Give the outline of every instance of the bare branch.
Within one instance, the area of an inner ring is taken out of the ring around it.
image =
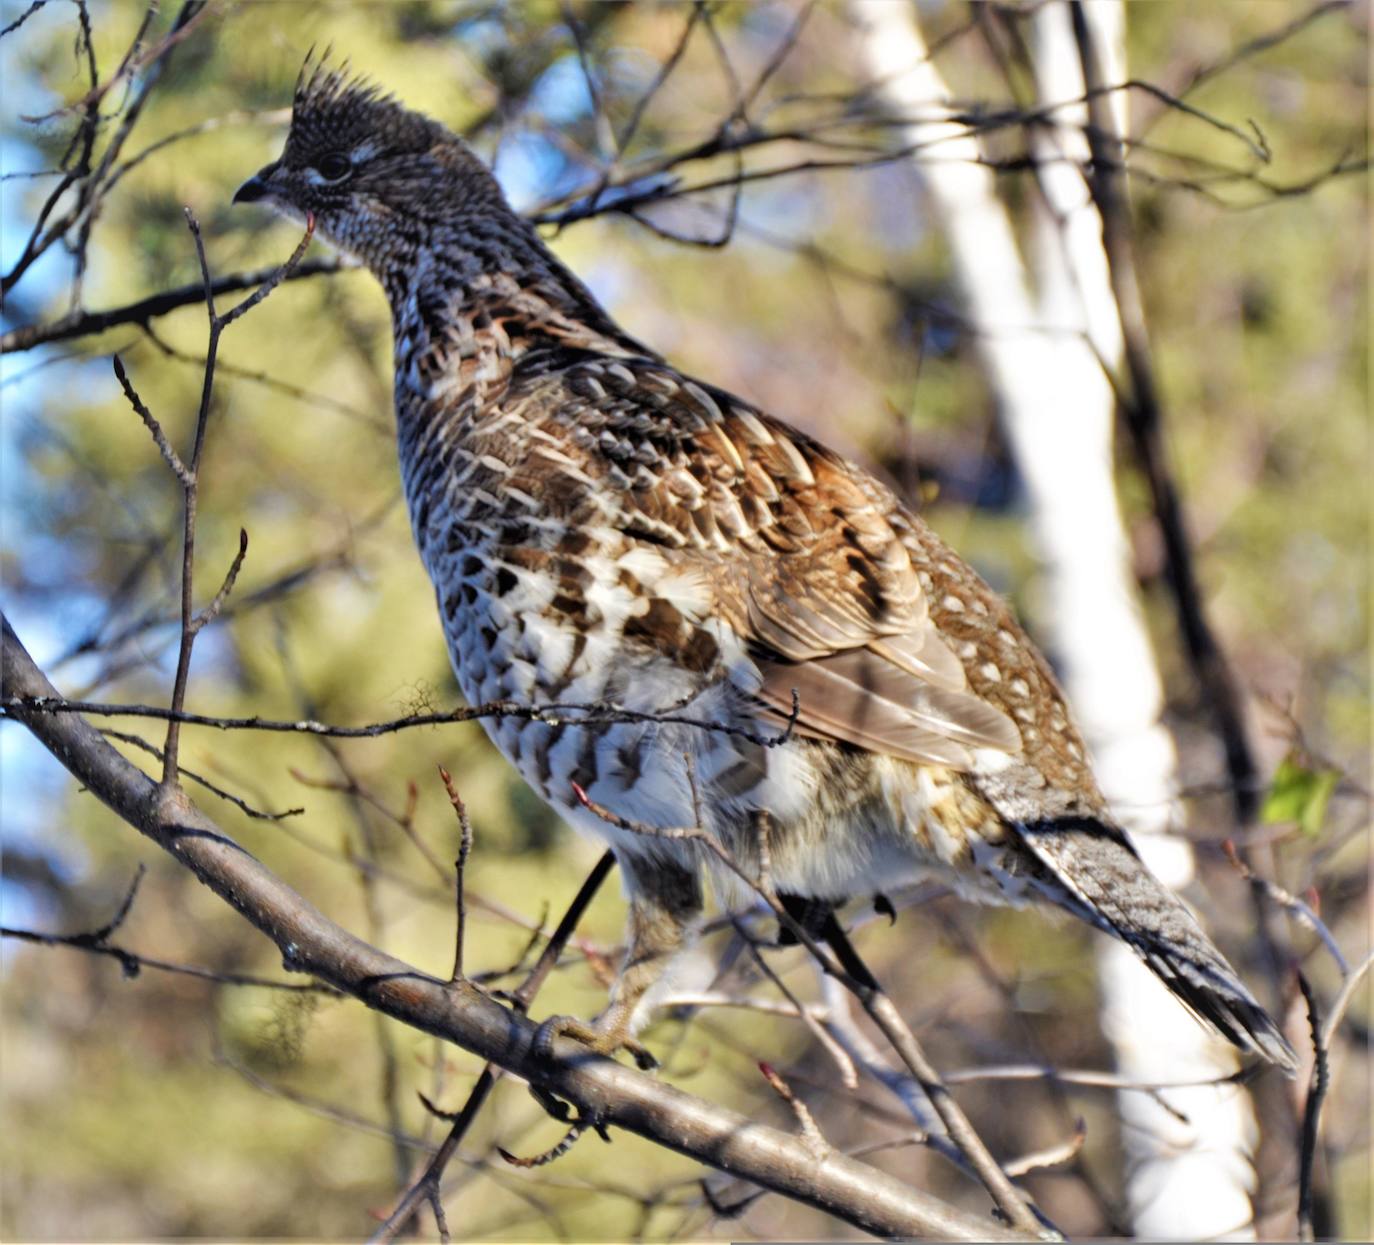
[[[578,1042],[558,1041],[548,1061],[534,1055],[535,1025],[468,984],[440,981],[346,933],[234,843],[180,791],[159,786],[126,761],[88,723],[73,715],[56,716],[19,710],[15,715],[97,797],[173,855],[277,944],[285,961],[417,1029],[439,1035],[539,1085],[612,1126],[625,1129],[880,1234],[982,1240],[1024,1239],[987,1219],[966,1214],[879,1171],[837,1154],[818,1166],[801,1141],[692,1096],[612,1060],[590,1055]],[[56,696],[4,619],[0,671],[6,686],[20,698]]]
[[[56,935],[9,927],[0,927],[0,936],[51,947],[69,947],[91,954],[108,956],[119,961],[124,978],[135,978],[145,969],[202,979],[214,984],[263,988],[285,993],[320,994],[336,997],[345,997],[341,992],[324,983],[297,983],[169,961],[132,951],[127,948],[102,941],[92,943],[90,934],[70,935]]]
[[[1039,1151],[1024,1155],[1007,1163],[1006,1168],[1009,1175],[1018,1177],[1037,1171],[1071,1162],[1082,1149],[1087,1136],[1086,1123],[1080,1119],[1076,1123],[1073,1134],[1065,1141]]]
[[[274,376],[263,370],[257,370],[230,363],[220,359],[217,365],[218,373],[260,385],[321,410],[326,410],[362,424],[380,435],[392,436],[391,421],[375,412],[339,400],[331,394],[309,389]],[[206,361],[204,357],[179,350],[168,342],[148,323],[141,326],[144,336],[164,357],[202,369]],[[285,279],[299,275],[299,269]]]
[[[248,535],[246,529],[240,529],[240,537],[238,550],[220,588],[207,606],[194,617],[192,625],[196,634],[218,616],[235,584],[248,550]]]
[[[454,982],[464,979],[463,961],[466,921],[466,910],[464,886],[465,871],[473,840],[471,825],[465,804],[454,786],[449,772],[441,766],[439,773],[451,804],[458,819],[460,830],[460,838],[458,854],[455,864],[455,891],[456,913],[454,962],[450,980]]]
[[[61,161],[64,173],[41,209],[25,245],[9,272],[0,278],[0,294],[7,294],[42,255],[74,228],[78,236],[68,245],[76,261],[71,291],[73,313],[79,305],[91,233],[111,186],[111,170],[153,91],[170,62],[174,48],[188,34],[207,11],[205,0],[184,0],[168,34],[145,53],[143,39],[160,5],[150,2],[115,74],[102,84],[98,79],[86,0],[76,0],[81,29],[77,49],[84,48],[91,85],[87,93],[72,104],[47,115],[51,117],[75,110],[82,114],[77,130]],[[114,84],[146,68],[141,82],[117,112],[118,122],[98,161],[93,162],[97,134],[105,120],[100,111],[100,102]],[[68,208],[54,220],[49,219],[68,190],[76,187]],[[74,166],[68,164],[73,153],[78,153]],[[36,122],[48,118],[24,118]]]
[[[130,404],[148,429],[162,457],[184,488],[189,487],[192,481],[189,471],[168,440],[160,424],[148,409],[128,378],[120,354],[114,354],[111,359],[114,372]]]
[[[683,29],[671,51],[648,86],[638,99],[628,120],[617,140],[617,159],[626,151],[637,132],[648,107],[677,67],[689,44],[695,27],[702,14],[702,6],[693,3],[688,9]],[[616,167],[614,163],[608,167],[600,189],[604,190]],[[599,192],[593,192],[593,198],[598,197]]]
[[[434,1149],[425,1140],[378,1123],[361,1114],[294,1088],[271,1081],[259,1075],[223,1048],[218,1031],[212,1031],[212,1058],[215,1063],[229,1069],[247,1084],[263,1094],[298,1105],[310,1113],[338,1125],[370,1136],[387,1139],[394,1145],[423,1153],[431,1153]]]
[[[803,1005],[780,977],[776,974],[742,924],[737,918],[734,922],[736,929],[743,938],[756,965],[789,1002],[793,1010],[792,1014],[798,1016],[835,1063],[840,1075],[841,1084],[848,1089],[857,1088],[858,1078],[857,1071],[850,1056],[821,1023],[821,1017],[813,1014],[816,1009]],[[761,867],[761,877],[767,877],[766,872]]]
[[[247,535],[241,531],[240,550],[219,593],[203,613],[194,614],[193,589],[200,464],[208,425],[219,342],[224,329],[267,297],[300,261],[313,236],[315,224],[313,216],[308,217],[303,237],[287,261],[268,277],[256,291],[221,317],[215,309],[214,288],[199,223],[188,207],[184,213],[193,238],[203,281],[203,292],[209,320],[209,332],[204,375],[191,452],[183,473],[178,473],[183,493],[183,530],[181,580],[181,633],[170,708],[179,712],[184,705],[194,642],[200,630],[217,615],[235,580],[247,547]],[[170,786],[177,781],[180,722],[170,719],[164,749],[163,783]]]
[[[1270,900],[1290,913],[1294,919],[1314,932],[1337,964],[1343,978],[1349,974],[1349,966],[1332,933],[1310,905],[1299,899],[1277,884],[1259,875],[1240,855],[1233,840],[1229,838],[1222,843],[1223,850],[1228,860],[1238,873],[1256,889]]]
[[[264,300],[284,281],[288,279],[293,271],[300,263],[313,237],[316,223],[311,213],[307,216],[305,232],[292,253],[251,295],[242,300],[221,317],[217,317],[221,329],[226,328]],[[213,309],[214,283],[206,273],[206,299]],[[199,245],[199,226],[193,227]]]
[[[278,812],[269,812],[255,808],[242,798],[222,788],[201,775],[181,766],[180,773],[220,798],[232,803],[248,816],[256,820],[278,822],[291,817],[302,815],[306,810],[302,807],[294,807]],[[141,749],[161,761],[165,758],[162,749],[137,735],[103,727],[100,732],[105,736]]]
[[[199,978],[221,984],[256,986],[297,993],[323,993],[336,995],[340,993],[327,985],[290,983],[244,974],[225,972],[167,961],[143,955],[110,943],[108,938],[123,925],[131,910],[147,868],[140,864],[133,880],[111,920],[97,929],[77,934],[59,935],[11,927],[0,927],[0,936],[49,947],[63,946],[113,958],[119,961],[124,979],[135,979],[144,968]]]
[[[39,116],[22,116],[23,121],[42,122],[79,109],[87,109],[97,104],[115,86],[124,79],[159,61],[177,44],[187,37],[211,8],[204,0],[188,0],[169,33],[145,52],[136,52],[140,40],[136,39],[117,71],[101,85],[60,108]],[[148,17],[157,12],[157,4],[152,4],[147,11]]]
[[[795,1094],[779,1073],[768,1062],[760,1062],[758,1066],[761,1073],[772,1089],[792,1110],[798,1121],[802,1137],[818,1161],[823,1161],[834,1150],[825,1139],[808,1108]]]
[[[17,30],[32,16],[45,6],[50,0],[32,0],[30,6],[17,18],[0,31],[0,39]]]
[[[775,735],[763,735],[726,723],[691,717],[668,711],[654,712],[631,710],[608,704],[555,703],[532,705],[498,702],[434,713],[413,714],[388,721],[353,727],[328,724],[310,718],[293,720],[205,715],[182,710],[139,704],[121,704],[58,698],[38,699],[11,695],[0,698],[0,712],[9,717],[20,711],[54,714],[83,714],[100,717],[138,717],[225,730],[254,730],[344,738],[371,738],[409,729],[492,718],[510,717],[553,725],[584,725],[645,722],[693,727],[704,731],[729,734],[772,749],[790,740],[798,709],[794,694],[794,707],[786,727]]]
[[[1279,45],[1300,32],[1313,22],[1331,13],[1350,10],[1352,0],[1322,0],[1296,18],[1251,40],[1218,59],[1194,71],[1187,83],[1177,94],[1180,98],[1192,93],[1198,86],[1231,68],[1242,61]]]
[[[776,896],[743,868],[724,844],[700,827],[656,828],[622,817],[592,800],[576,782],[572,791],[580,803],[610,825],[639,836],[698,843],[766,902],[780,922],[808,949],[829,976],[837,978],[860,1002],[926,1094],[955,1142],[1008,1221],[1022,1230],[1037,1235],[1043,1227],[1024,1195],[1014,1188],[940,1078],[904,1019],[835,926],[827,935],[836,954],[828,954],[804,926],[795,920]]]
[[[1347,975],[1326,1019],[1322,1032],[1322,1041],[1329,1050],[1331,1045],[1352,999],[1355,991],[1374,965],[1374,953],[1371,953]]]
[[[50,322],[17,327],[0,336],[0,353],[22,352],[43,344],[98,334],[126,324],[145,326],[151,321],[183,307],[202,302],[205,297],[205,285],[199,281],[158,293],[132,303],[100,311],[76,311]],[[212,294],[219,295],[257,287],[278,271],[280,265],[216,278],[211,285]],[[350,270],[354,265],[336,256],[303,262],[281,280],[293,281]]]

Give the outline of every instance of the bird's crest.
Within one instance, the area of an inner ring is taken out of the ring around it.
[[[296,81],[293,97],[293,110],[307,112],[341,108],[351,105],[399,105],[395,97],[362,75],[353,73],[348,59],[332,64],[333,48],[328,44],[320,53],[313,44],[305,58]]]
[[[392,95],[363,75],[354,72],[348,59],[334,62],[331,46],[319,53],[312,46],[298,74],[293,96],[293,117],[286,155],[287,164],[304,164],[321,151],[350,148],[370,137],[382,138],[396,151],[424,151],[445,136],[441,126],[418,113],[408,110]]]

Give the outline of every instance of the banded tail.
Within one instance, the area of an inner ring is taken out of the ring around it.
[[[1127,944],[1199,1021],[1219,1033],[1241,1050],[1275,1064],[1291,1077],[1297,1073],[1297,1056],[1268,1012],[1258,1003],[1182,901],[1152,875],[1119,829],[1088,819],[1063,819],[1017,826],[1023,842],[1050,875],[1038,880],[1051,900]]]

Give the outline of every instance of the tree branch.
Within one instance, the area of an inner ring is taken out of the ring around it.
[[[573,1041],[558,1041],[550,1058],[542,1061],[534,1052],[535,1025],[467,982],[444,982],[376,949],[339,927],[222,832],[179,790],[162,787],[127,761],[89,724],[74,714],[52,715],[20,708],[10,710],[80,782],[121,817],[165,849],[276,944],[289,967],[310,974],[411,1027],[444,1038],[573,1103],[580,1112],[833,1215],[877,1235],[976,1240],[1033,1239],[956,1208],[838,1153],[818,1162],[801,1139],[761,1125],[733,1111],[686,1094],[643,1073],[591,1053]],[[54,698],[57,694],[1,615],[0,675],[11,695]]]
[[[291,720],[208,715],[144,704],[127,704],[68,699],[63,697],[28,697],[7,691],[0,699],[0,716],[15,716],[19,710],[56,715],[75,714],[102,717],[137,717],[226,730],[253,730],[343,738],[371,738],[413,728],[508,717],[554,725],[592,725],[606,723],[651,723],[688,726],[707,731],[728,734],[770,749],[789,742],[800,709],[796,697],[784,728],[773,735],[763,735],[729,724],[666,711],[638,711],[604,704],[552,702],[540,705],[525,705],[501,701],[437,712],[409,714],[400,718],[358,726],[342,726],[307,718]]]
[[[18,327],[0,336],[0,354],[22,352],[43,344],[93,335],[124,325],[147,326],[152,320],[184,307],[205,302],[206,290],[203,281],[196,281],[121,306],[99,311],[77,310],[49,322]],[[210,285],[213,296],[259,287],[281,269],[279,265],[216,278]],[[354,266],[335,257],[309,260],[301,263],[282,279],[287,282],[343,271]]]
[[[462,1108],[456,1115],[442,1112],[422,1097],[425,1104],[433,1113],[452,1121],[452,1127],[420,1176],[402,1196],[395,1208],[369,1240],[368,1245],[382,1245],[394,1239],[410,1219],[421,1201],[428,1201],[434,1211],[437,1222],[441,1222],[442,1208],[440,1181],[444,1170],[503,1072],[497,1065],[489,1061],[484,1067]],[[553,968],[589,904],[614,866],[614,857],[606,851],[578,891],[532,969],[509,998],[522,1016]],[[462,973],[455,971],[452,980],[458,980]],[[466,822],[466,814],[460,814],[460,821]]]

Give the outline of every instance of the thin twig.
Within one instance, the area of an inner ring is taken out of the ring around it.
[[[833,1149],[823,1136],[810,1111],[781,1076],[768,1062],[759,1061],[758,1066],[759,1070],[772,1089],[792,1110],[798,1122],[804,1140],[818,1162],[823,1161]]]
[[[65,173],[42,207],[23,250],[9,272],[0,278],[0,296],[9,292],[40,257],[60,240],[64,240],[75,261],[70,293],[71,315],[78,314],[91,234],[112,186],[111,171],[170,61],[174,49],[207,10],[204,0],[184,0],[167,36],[145,53],[143,47],[144,37],[160,6],[155,0],[148,4],[135,34],[114,74],[103,83],[99,81],[86,1],[76,0],[81,31],[76,46],[86,54],[90,86],[86,95],[55,114],[79,109],[82,116],[76,133],[60,161]],[[96,136],[112,118],[101,115],[100,102],[113,85],[133,73],[134,68],[147,70],[115,114],[117,121],[98,161],[94,159]],[[68,205],[56,219],[49,219],[60,202]],[[71,230],[76,230],[76,239],[67,239]],[[75,164],[68,163],[76,152]]]
[[[276,822],[304,814],[305,807],[294,807],[278,812],[269,812],[254,807],[241,797],[220,787],[200,774],[181,766],[179,773],[219,797],[234,805],[251,818],[258,820]],[[152,755],[159,761],[163,761],[163,750],[137,735],[108,728],[102,728],[103,735],[138,748]]]
[[[359,1113],[288,1086],[269,1081],[241,1062],[223,1048],[217,1031],[212,1031],[212,1059],[214,1063],[228,1068],[253,1088],[264,1094],[290,1102],[323,1119],[366,1135],[387,1139],[395,1145],[423,1153],[433,1153],[434,1147],[422,1139],[390,1128],[367,1118]]]
[[[1306,1004],[1314,1051],[1314,1063],[1303,1111],[1300,1150],[1298,1220],[1300,1240],[1314,1241],[1313,1205],[1315,1161],[1318,1143],[1321,1112],[1330,1087],[1329,1054],[1337,1031],[1356,989],[1374,964],[1373,952],[1352,971],[1344,973],[1342,986],[1326,1018],[1321,1017],[1313,989],[1302,972],[1297,972],[1297,982]]]
[[[1349,11],[1352,0],[1321,0],[1317,4],[1296,18],[1251,40],[1209,64],[1194,71],[1186,85],[1176,93],[1181,98],[1191,93],[1200,85],[1244,60],[1281,44],[1304,29],[1314,21],[1332,12]]]
[[[99,103],[110,90],[126,77],[130,77],[163,58],[167,52],[191,33],[195,26],[211,9],[203,0],[187,0],[177,21],[167,35],[145,52],[135,53],[137,40],[117,71],[103,83],[81,97],[45,114],[34,116],[21,116],[22,121],[43,122],[79,109],[87,109]],[[147,11],[150,15],[156,13],[158,6],[152,3]]]
[[[63,946],[119,960],[124,978],[135,979],[144,968],[199,978],[221,984],[257,986],[293,993],[321,993],[338,996],[340,992],[322,983],[301,984],[280,982],[245,974],[225,972],[167,961],[147,956],[110,943],[109,939],[125,922],[131,910],[146,872],[146,866],[140,864],[130,885],[112,918],[97,929],[76,934],[60,935],[12,927],[0,927],[0,936],[49,947]]]
[[[464,979],[463,963],[466,922],[465,890],[464,885],[466,867],[473,840],[472,830],[466,807],[455,787],[448,771],[440,765],[439,773],[449,799],[458,819],[460,834],[458,854],[455,864],[455,892],[456,914],[454,961],[450,981],[455,982]]]
[[[1335,1034],[1353,997],[1354,992],[1374,965],[1374,953],[1371,953],[1351,972],[1346,976],[1327,1017],[1322,1033],[1322,1040],[1328,1051],[1334,1040]]]
[[[181,630],[170,708],[176,714],[184,708],[191,658],[197,633],[217,614],[238,573],[247,545],[246,533],[241,532],[240,550],[220,591],[207,609],[197,616],[193,604],[194,560],[196,540],[200,465],[209,421],[219,343],[223,331],[244,313],[260,303],[298,264],[313,236],[315,223],[313,216],[308,216],[304,235],[288,260],[270,275],[257,290],[222,317],[215,309],[215,291],[199,222],[189,208],[184,212],[194,243],[201,274],[209,330],[203,384],[189,459],[181,459],[185,471],[177,473],[183,492],[183,528],[181,575]],[[172,717],[169,721],[164,749],[163,784],[170,787],[177,782],[181,722]]]
[[[45,6],[50,0],[32,0],[30,6],[17,18],[0,31],[0,39],[10,34],[23,25],[25,21]]]
[[[218,362],[218,372],[262,386],[318,409],[332,412],[359,423],[380,435],[392,436],[392,423],[374,411],[366,410],[342,401],[331,395],[305,388],[259,370],[229,363],[222,359]],[[167,341],[148,323],[139,326],[144,337],[166,358],[202,369],[205,363],[205,357],[180,350]]]
[[[316,222],[313,214],[307,214],[305,232],[292,253],[283,265],[279,266],[256,290],[233,307],[219,319],[221,331],[259,304],[287,279],[300,262],[309,246],[314,234]],[[213,283],[206,273],[206,298],[212,303],[214,291]]]
[[[1221,846],[1229,862],[1246,881],[1272,901],[1287,911],[1298,921],[1316,934],[1337,964],[1343,978],[1349,974],[1349,966],[1332,933],[1310,905],[1294,896],[1281,886],[1261,876],[1240,856],[1233,839],[1227,838]]]
[[[789,1002],[795,1015],[799,1017],[835,1063],[839,1072],[842,1085],[851,1090],[858,1087],[858,1075],[853,1061],[843,1047],[823,1026],[819,1016],[813,1014],[813,1008],[805,1006],[774,971],[760,951],[755,941],[739,921],[734,920],[735,928],[743,939],[755,963]]]
[[[1070,1162],[1080,1153],[1086,1140],[1087,1130],[1085,1122],[1079,1119],[1071,1136],[1067,1140],[1041,1150],[1029,1153],[1012,1160],[1005,1165],[1008,1175],[1018,1177]]]
[[[462,1109],[453,1118],[454,1124],[421,1175],[402,1196],[389,1216],[369,1239],[368,1245],[381,1245],[394,1239],[422,1201],[431,1201],[439,1196],[439,1183],[443,1172],[503,1071],[491,1062],[483,1068]],[[553,968],[590,902],[614,866],[614,858],[608,851],[598,861],[569,906],[533,968],[510,998],[517,1011],[524,1013]]]
[[[611,825],[639,836],[698,843],[763,899],[779,921],[807,948],[829,975],[838,979],[855,995],[926,1094],[950,1134],[1010,1225],[1038,1235],[1047,1228],[1030,1208],[1025,1196],[1014,1188],[928,1060],[916,1038],[891,1001],[848,947],[848,956],[831,956],[787,910],[775,894],[761,887],[758,879],[742,867],[726,846],[700,827],[655,828],[624,817],[590,799],[583,787],[573,783],[573,794],[584,807]],[[856,965],[862,975],[849,970],[846,963]]]
[[[638,711],[604,703],[534,704],[495,702],[440,712],[411,714],[392,720],[353,727],[324,723],[310,718],[290,720],[209,715],[150,705],[110,703],[54,697],[5,696],[0,702],[0,714],[11,716],[23,712],[86,715],[100,717],[138,717],[223,730],[251,730],[312,735],[334,738],[371,738],[415,728],[465,722],[488,718],[512,718],[552,725],[597,725],[605,723],[647,723],[688,726],[705,731],[730,735],[771,749],[790,741],[800,709],[794,692],[793,706],[783,730],[767,736],[729,723],[696,718],[669,711]]]
[[[240,529],[240,537],[238,550],[222,583],[220,588],[207,606],[194,617],[192,624],[197,633],[215,620],[218,616],[235,584],[248,550],[249,539],[246,529]]]
[[[1032,1064],[1022,1065],[996,1065],[955,1070],[944,1074],[947,1084],[963,1084],[991,1080],[1001,1081],[1046,1080],[1083,1087],[1108,1089],[1114,1092],[1131,1091],[1152,1094],[1170,1090],[1246,1084],[1257,1076],[1263,1065],[1255,1064],[1225,1075],[1172,1082],[1139,1082],[1112,1073],[1087,1070],[1064,1069]]]
[[[108,956],[119,961],[125,978],[135,978],[145,969],[190,977],[222,985],[265,988],[285,993],[326,995],[332,997],[345,997],[341,992],[324,983],[304,983],[286,982],[253,975],[219,970],[160,959],[107,942],[92,942],[90,934],[56,935],[7,926],[0,928],[0,936],[49,947],[68,947],[92,954]]]
[[[148,429],[162,457],[184,488],[190,486],[191,478],[188,469],[168,440],[160,424],[151,413],[129,380],[120,355],[116,352],[111,359],[114,372],[130,404]]]
[[[617,140],[617,158],[625,152],[636,133],[649,106],[677,67],[689,44],[696,24],[701,15],[701,7],[693,3],[688,10],[683,29],[669,54],[648,86],[637,100],[630,116]],[[608,167],[601,186],[602,191],[616,167],[614,163]],[[593,198],[600,192],[593,191]]]
[[[428,1201],[436,1222],[436,1226],[442,1245],[449,1245],[451,1238],[441,1198],[438,1189],[430,1188]]]

